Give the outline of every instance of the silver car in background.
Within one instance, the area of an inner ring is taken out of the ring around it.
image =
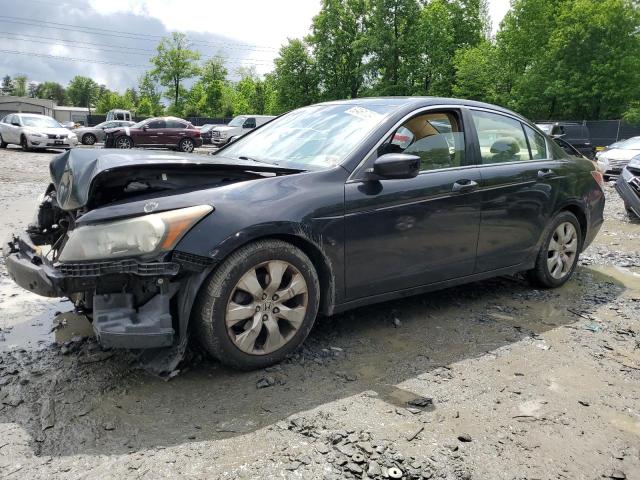
[[[112,128],[115,128],[131,126],[136,122],[116,120],[118,121],[106,121],[92,127],[81,127],[74,130],[74,132],[83,145],[93,145],[96,143],[100,143],[104,142],[105,136],[105,130]]]
[[[232,142],[254,129],[261,126],[275,118],[275,116],[259,115],[242,115],[234,118],[228,125],[216,126],[211,129],[211,143],[215,146],[220,147]]]
[[[15,113],[6,116],[0,120],[0,148],[5,148],[9,144],[20,145],[24,151],[35,149],[44,149],[48,148],[63,149],[70,149],[74,147],[78,144],[78,140],[77,135],[61,125],[58,121],[51,117],[37,114]]]
[[[599,170],[606,176],[615,175],[619,175],[627,164],[635,157],[640,156],[640,137],[633,137],[624,141],[618,142],[599,154],[596,161]]]

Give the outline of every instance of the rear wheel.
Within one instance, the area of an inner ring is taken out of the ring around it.
[[[97,139],[95,135],[90,133],[88,133],[82,136],[82,143],[85,145],[93,145],[96,143]]]
[[[555,216],[550,225],[544,242],[538,254],[535,267],[527,273],[530,280],[536,285],[549,288],[559,287],[569,280],[575,270],[582,246],[582,234],[580,225],[576,217],[572,213],[565,211]]]
[[[133,142],[131,138],[127,136],[121,136],[116,139],[115,144],[116,148],[123,149],[129,149],[133,147]]]
[[[279,240],[263,240],[248,245],[231,254],[209,278],[200,293],[195,317],[198,340],[208,352],[222,363],[231,367],[248,370],[266,367],[282,360],[302,343],[311,329],[317,314],[319,302],[319,282],[314,266],[306,255],[293,245]]]
[[[194,151],[195,145],[193,140],[189,138],[185,138],[180,141],[178,145],[178,149],[182,152],[189,153]]]

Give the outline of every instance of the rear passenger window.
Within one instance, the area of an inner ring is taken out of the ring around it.
[[[533,159],[544,159],[548,158],[547,154],[546,141],[544,137],[539,133],[526,125],[524,126]]]
[[[509,117],[497,114],[481,111],[471,110],[472,115],[478,136],[481,152],[482,164],[490,164],[519,161],[530,160],[529,151],[522,124],[518,121]]]
[[[429,112],[414,117],[408,120],[393,133],[378,149],[378,156],[388,153],[404,153],[419,156],[421,160],[420,171],[426,171],[463,166],[465,161],[464,135],[457,115],[452,112]]]
[[[173,129],[183,129],[187,128],[187,124],[174,120],[167,120],[166,124],[166,128]]]

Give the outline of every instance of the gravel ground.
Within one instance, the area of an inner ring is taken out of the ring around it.
[[[181,373],[167,382],[135,369],[128,353],[102,350],[90,339],[79,338],[87,329],[86,321],[68,312],[69,303],[34,296],[13,285],[0,264],[0,478],[258,478],[553,479],[640,478],[640,222],[630,219],[613,188],[607,186],[606,222],[595,243],[584,254],[574,279],[558,290],[534,290],[520,277],[505,277],[364,308],[318,321],[303,349],[280,365],[263,371],[245,373],[228,370],[195,354]],[[25,225],[33,216],[36,200],[47,182],[47,165],[53,153],[25,153],[10,148],[0,152],[0,207],[4,213],[0,236]],[[62,326],[51,334],[53,324]]]

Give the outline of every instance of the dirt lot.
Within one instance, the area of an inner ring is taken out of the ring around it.
[[[0,478],[151,478],[183,476],[189,478],[372,478],[553,479],[640,478],[640,223],[629,218],[613,188],[607,187],[607,220],[595,243],[584,254],[575,278],[559,290],[534,290],[520,277],[506,277],[361,309],[318,322],[303,349],[276,368],[248,373],[231,371],[197,357],[179,375],[167,382],[134,368],[130,354],[102,350],[91,340],[74,337],[87,328],[82,319],[68,313],[69,303],[35,297],[13,285],[0,264]],[[50,153],[24,153],[13,149],[0,151],[0,208],[4,217],[0,230],[2,238],[32,219],[37,197],[45,186]],[[54,344],[53,321],[65,325],[54,333],[63,345]]]

